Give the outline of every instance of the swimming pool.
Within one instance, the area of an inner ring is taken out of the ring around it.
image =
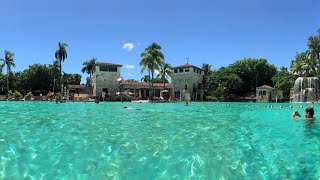
[[[9,179],[120,179],[260,179],[298,179],[305,178],[320,179],[320,136],[319,123],[311,124],[303,120],[292,121],[290,117],[294,109],[298,109],[302,116],[308,104],[219,103],[191,103],[189,107],[181,103],[165,103],[161,104],[141,103],[70,103],[56,104],[52,102],[0,102],[0,178]],[[123,109],[124,106],[143,109],[139,111]],[[320,118],[319,109],[315,103],[315,116]]]

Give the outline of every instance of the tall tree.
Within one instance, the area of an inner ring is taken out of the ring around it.
[[[63,86],[74,85],[80,85],[81,79],[81,75],[79,74],[70,74],[64,73],[63,76]]]
[[[297,53],[295,57],[295,60],[292,60],[291,63],[290,72],[294,74],[300,76],[304,75],[304,74],[306,70],[307,64],[306,66],[305,57],[301,54]]]
[[[163,90],[165,90],[165,81],[166,83],[165,79],[169,77],[172,78],[174,74],[173,73],[173,68],[170,64],[166,63],[163,63],[160,68],[159,73],[157,76],[157,78],[161,78],[163,81],[164,85],[163,89],[164,88]]]
[[[85,73],[86,71],[87,75],[88,73],[91,81],[92,74],[92,70],[97,60],[97,59],[93,57],[92,59],[85,61],[83,64],[82,63],[83,67],[81,70],[82,73]]]
[[[153,92],[149,94],[149,97],[153,97],[154,93],[153,91],[154,91],[153,85],[154,83],[154,78],[155,70],[160,70],[160,66],[164,63],[164,56],[161,49],[161,46],[156,43],[151,43],[153,44],[149,45],[141,55],[142,59],[140,62],[140,66],[142,66],[141,71],[141,75],[146,69],[148,72],[150,76],[151,73],[151,90]]]
[[[310,36],[308,39],[308,44],[309,50],[306,52],[310,60],[315,64],[316,68],[315,69],[313,65],[311,68],[315,71],[317,68],[318,74],[319,76],[320,74],[320,68],[319,70],[320,62],[320,28],[318,31],[318,35],[314,36]]]
[[[289,100],[290,96],[290,92],[292,87],[294,86],[295,78],[293,74],[288,72],[288,69],[284,67],[282,67],[281,66],[280,71],[278,71],[272,79],[273,80],[275,84],[274,88],[277,90],[283,90],[284,99]]]
[[[213,71],[211,69],[212,65],[208,64],[202,64],[202,68],[204,73],[203,76],[203,82],[202,82],[205,87],[208,83],[208,78],[212,75]]]
[[[69,46],[65,43],[63,43],[59,42],[58,45],[58,49],[55,53],[55,57],[58,61],[59,59],[60,71],[60,76],[59,85],[61,89],[61,95],[63,95],[62,77],[62,62],[64,62],[64,61],[67,57],[67,52],[66,48]]]
[[[202,84],[203,84],[205,95],[209,95],[210,85],[209,80],[210,76],[214,73],[213,72],[211,69],[212,65],[211,65],[204,63],[202,66],[203,72],[204,70],[203,80]]]
[[[244,58],[246,59],[236,61],[236,62],[229,66],[234,74],[238,75],[242,80],[244,85],[242,89],[242,92],[247,94],[248,93],[255,93],[257,87],[261,85],[268,85],[273,86],[273,81],[271,80],[274,75],[276,74],[277,70],[277,69],[273,64],[269,64],[266,59]]]
[[[7,66],[7,90],[9,93],[10,88],[9,90],[9,76],[11,72],[11,67],[15,67],[14,58],[13,60],[14,53],[13,53],[9,51],[5,51],[5,57],[4,59],[0,59],[1,62],[2,60],[3,64],[1,68],[1,70],[4,65]]]
[[[58,71],[59,73],[59,60],[54,60],[52,66],[50,63],[49,67],[50,69],[53,82],[52,92],[55,93],[55,87],[57,79]]]

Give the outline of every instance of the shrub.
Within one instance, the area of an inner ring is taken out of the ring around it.
[[[22,98],[23,96],[20,92],[15,90],[14,93],[14,97]]]
[[[32,92],[28,92],[24,97],[25,99],[30,98],[33,96]]]
[[[54,93],[52,92],[48,92],[47,97],[53,99],[54,97]]]

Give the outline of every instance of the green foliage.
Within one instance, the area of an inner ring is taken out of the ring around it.
[[[245,58],[245,59],[237,61],[227,67],[223,67],[218,70],[214,72],[209,76],[209,80],[208,82],[212,91],[212,94],[216,96],[216,97],[225,96],[232,94],[240,96],[255,93],[256,86],[265,85],[273,85],[272,78],[277,72],[277,68],[273,65],[269,64],[266,59],[261,59]]]
[[[142,80],[140,81],[147,82],[145,83],[150,82],[150,76],[148,75],[144,75],[144,77],[140,79]]]
[[[32,92],[28,92],[24,97],[26,99],[31,98],[33,96]]]
[[[205,87],[209,86],[209,80],[210,76],[214,73],[213,72],[211,69],[212,65],[206,64],[204,63],[202,66],[203,72],[204,70],[203,84]]]
[[[24,97],[23,96],[20,92],[15,90],[14,93],[14,97],[20,98]]]
[[[138,82],[138,80],[132,79],[128,79],[125,81],[130,82]]]
[[[295,59],[291,61],[291,65],[290,67],[291,73],[292,73],[299,76],[307,77],[311,77],[315,76],[320,77],[320,30],[319,28],[318,33],[318,34],[314,36],[310,36],[308,39],[308,48],[305,52],[299,53],[296,54]]]
[[[34,64],[27,69],[22,72],[17,72],[13,74],[12,79],[13,89],[21,91],[26,91],[31,90],[33,91],[38,90],[42,91],[44,90],[48,90],[51,85],[52,74],[51,74],[49,66],[45,65],[38,64]]]
[[[243,80],[238,75],[233,72],[232,68],[228,67],[222,67],[217,71],[212,74],[209,78],[209,82],[208,82],[212,88],[212,95],[214,95],[216,97],[224,97],[230,94],[239,94],[240,91],[243,87]]]
[[[288,73],[288,69],[284,67],[281,67],[280,69],[272,79],[273,80],[275,84],[274,88],[276,89],[274,90],[283,90],[283,94],[285,99],[288,100],[290,99],[290,92],[294,85],[295,79],[294,75],[289,72]]]
[[[165,77],[165,79],[160,78],[156,78],[152,81],[155,83],[168,83],[168,81]]]
[[[151,75],[151,80],[154,80],[155,69],[156,70],[160,71],[161,66],[164,62],[164,56],[162,52],[161,46],[156,43],[151,43],[153,44],[149,45],[141,55],[142,59],[140,62],[141,70],[141,75],[146,69],[148,72],[150,77],[150,73]],[[152,91],[150,92],[153,92],[153,81],[151,81],[151,87]],[[150,97],[154,96],[152,95],[154,94],[150,93]]]
[[[47,94],[47,97],[53,99],[54,97],[54,93],[49,91]],[[58,94],[59,94],[59,93],[58,92]]]
[[[93,68],[97,60],[97,59],[93,57],[92,59],[86,61],[81,65],[83,65],[83,69],[82,67],[81,71],[83,73],[87,72],[85,73],[89,74],[91,80],[92,70]]]
[[[9,85],[9,79],[11,72],[11,67],[15,67],[14,58],[13,60],[14,53],[13,53],[9,51],[5,51],[5,57],[4,59],[0,59],[1,62],[2,60],[2,64],[0,66],[1,72],[2,70],[2,69],[5,65],[7,68],[7,91],[9,91],[10,90]]]
[[[64,73],[63,78],[63,86],[74,85],[80,85],[81,79],[81,75],[79,74],[70,74]]]
[[[160,78],[162,83],[163,83],[163,88],[165,91],[165,83],[169,83],[168,82],[167,78],[170,77],[171,79],[174,75],[173,72],[173,68],[170,64],[163,62],[163,65],[162,63],[160,67],[159,74],[158,73],[157,78]]]
[[[61,93],[59,92],[55,94],[56,99],[57,98],[61,98]],[[54,97],[54,96],[53,95],[53,97]]]
[[[210,86],[210,77],[214,72],[215,71],[211,70],[212,65],[206,64],[204,63],[202,66],[202,68],[204,72],[203,79],[202,83],[204,88],[204,99],[206,99],[206,96],[210,96],[212,92]]]
[[[229,66],[230,69],[232,73],[237,75],[242,79],[243,83],[242,90],[240,91],[242,94],[249,93],[255,93],[256,86],[257,87],[263,85],[268,85],[273,86],[272,77],[276,74],[277,70],[277,69],[273,64],[269,64],[266,59],[265,59],[244,58],[246,59],[236,61],[235,63]]]
[[[59,66],[60,74],[59,72],[60,76],[59,85],[61,90],[61,94],[63,93],[62,90],[62,82],[63,84],[62,79],[62,62],[64,62],[64,61],[67,57],[67,52],[66,48],[69,46],[65,43],[63,43],[59,42],[58,45],[58,49],[55,53],[55,58],[60,61],[59,62],[60,68]]]

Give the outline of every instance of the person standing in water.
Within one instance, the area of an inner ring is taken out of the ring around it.
[[[315,120],[314,115],[314,111],[313,107],[308,107],[307,109],[306,107],[305,114],[305,119],[308,120]],[[301,116],[297,110],[295,110],[292,114],[292,120],[294,120],[295,116],[297,116],[301,117]]]

